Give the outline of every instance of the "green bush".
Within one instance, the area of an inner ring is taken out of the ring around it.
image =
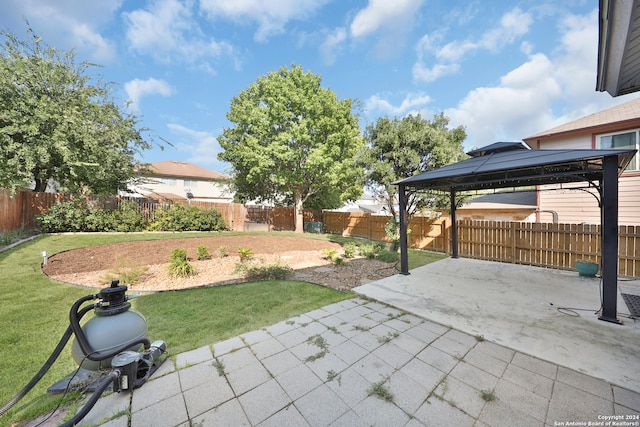
[[[368,259],[375,259],[379,252],[379,250],[377,246],[371,243],[367,243],[360,246],[360,251],[359,249],[360,254]]]
[[[251,259],[254,254],[254,253],[251,248],[238,247],[238,252],[240,259],[241,262],[244,262],[250,259]]]
[[[122,202],[117,210],[109,210],[91,207],[85,199],[74,199],[74,200],[58,203],[52,206],[47,213],[36,216],[35,221],[43,232],[71,232],[134,231],[143,231],[146,227],[147,221],[139,211],[137,204],[131,201]]]
[[[47,233],[56,232],[75,232],[88,231],[87,219],[91,213],[85,201],[80,199],[73,200],[54,204],[47,212],[36,216],[35,221],[42,231]]]
[[[228,256],[228,250],[226,246],[220,246],[217,251],[218,253],[219,258],[224,258]]]
[[[99,208],[97,209],[90,210],[85,220],[85,231],[115,231],[117,228],[116,217],[112,212]]]
[[[256,263],[258,264],[250,263],[244,263],[242,262],[237,264],[234,269],[234,274],[242,274],[247,280],[284,280],[289,276],[292,270],[289,266],[278,263],[272,264]]]
[[[197,274],[196,268],[190,263],[188,259],[188,255],[186,249],[182,248],[176,248],[171,253],[171,262],[168,269],[170,276],[175,277],[188,277]]]
[[[211,259],[211,257],[208,250],[208,247],[204,245],[200,245],[197,249],[197,259],[200,260],[206,260]]]
[[[203,209],[196,206],[187,206],[176,203],[165,207],[156,211],[154,217],[154,221],[149,225],[149,229],[155,231],[219,231],[224,230],[226,226],[220,212],[215,209]]]
[[[344,244],[343,249],[343,256],[348,259],[353,258],[355,257],[357,248],[355,242],[348,242]]]
[[[182,248],[176,248],[178,249],[174,249],[171,253],[171,261],[174,262],[188,261],[188,255],[186,249]]]
[[[137,203],[133,201],[122,201],[118,209],[111,212],[114,226],[114,231],[125,232],[132,232],[145,230],[148,224],[148,220],[142,214]]]
[[[170,276],[175,277],[188,277],[197,274],[196,268],[188,261],[178,261],[176,260],[171,263],[168,268]]]

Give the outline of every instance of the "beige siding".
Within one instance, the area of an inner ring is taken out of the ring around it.
[[[558,186],[542,186],[539,198],[541,210],[554,211],[558,213],[559,222],[574,224],[579,223],[600,224],[600,211],[597,200],[594,196],[586,191],[578,190],[569,190],[570,187],[584,186],[584,184],[563,184],[562,190],[548,191],[548,189],[559,188]],[[640,225],[640,176],[622,176],[619,181],[619,210],[618,221],[620,225]],[[589,190],[592,194],[595,190]]]
[[[543,141],[540,145],[540,149],[592,149],[592,138],[591,134],[583,134],[581,135],[577,135],[567,136],[560,138],[555,139],[551,141]],[[531,147],[535,149],[538,147]]]

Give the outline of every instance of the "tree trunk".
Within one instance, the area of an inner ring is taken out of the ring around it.
[[[45,192],[47,187],[47,184],[48,180],[39,179],[35,179],[35,187],[33,191],[34,192]]]
[[[303,205],[302,200],[299,193],[297,191],[294,195],[294,211],[295,233],[303,233],[303,223],[304,219],[303,214]]]

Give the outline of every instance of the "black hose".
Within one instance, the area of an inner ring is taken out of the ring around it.
[[[116,379],[120,376],[120,371],[116,369],[100,380],[95,390],[85,405],[69,420],[63,424],[61,424],[61,427],[70,427],[75,425],[84,418],[93,407],[106,389]]]
[[[30,391],[40,380],[46,373],[57,359],[72,335],[72,329],[69,325],[56,347],[48,359],[43,365],[39,371],[23,389],[18,393],[6,404],[0,409],[0,416],[4,415],[12,407]],[[77,315],[79,321],[87,312],[94,308],[95,305],[90,305],[81,310]],[[93,298],[85,299],[89,297],[85,297],[83,302]]]

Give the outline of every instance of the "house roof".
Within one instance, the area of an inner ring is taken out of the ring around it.
[[[187,162],[171,161],[162,161],[150,164],[147,171],[144,174],[148,176],[163,176],[192,179],[205,180],[223,180],[228,178],[224,175]]]
[[[474,151],[483,153],[475,157],[405,179],[394,183],[415,190],[424,190],[459,191],[528,186],[569,182],[598,181],[602,178],[605,157],[616,156],[618,165],[618,175],[622,173],[635,154],[637,150],[589,149],[567,149],[541,150],[521,149],[518,143],[514,143],[508,151],[490,150],[490,146]],[[501,149],[506,145],[501,144],[497,147]]]
[[[502,192],[498,192],[479,196],[469,201],[469,203],[464,207],[473,207],[473,205],[484,204],[506,205],[536,208],[537,206],[537,196],[535,191],[506,191]]]
[[[640,5],[639,1],[623,0],[600,0],[598,62],[596,88],[600,92],[605,91],[615,97],[640,90]]]
[[[550,137],[578,131],[585,131],[600,127],[626,123],[632,121],[640,121],[640,97],[622,104],[584,117],[535,134],[523,139],[526,141]]]
[[[144,197],[157,200],[186,200],[186,197],[178,195],[174,193],[150,192],[152,193],[145,194]]]

